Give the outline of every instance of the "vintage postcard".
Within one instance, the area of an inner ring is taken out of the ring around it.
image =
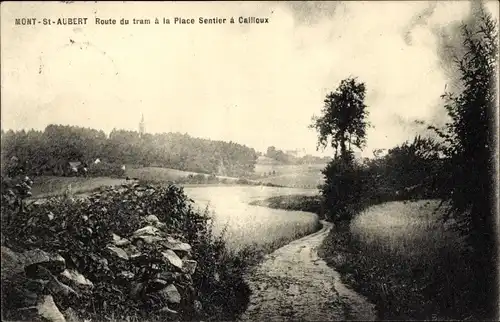
[[[1,3],[1,123],[2,321],[203,321],[498,320],[498,55],[499,1],[472,1],[306,1],[146,2],[6,1]]]

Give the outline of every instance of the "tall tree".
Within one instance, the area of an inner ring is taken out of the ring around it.
[[[366,118],[368,114],[364,101],[366,90],[364,83],[358,81],[354,78],[349,78],[342,81],[337,89],[326,96],[321,117],[313,116],[313,123],[310,127],[315,129],[318,133],[318,147],[327,147],[329,143],[335,150],[335,157],[323,171],[325,182],[322,188],[324,203],[328,219],[334,221],[340,226],[344,226],[358,210],[362,181],[357,170],[351,150],[353,146],[362,149],[366,141],[366,129],[368,125]],[[340,157],[337,155],[340,147]]]
[[[339,147],[342,158],[346,156],[348,151],[350,152],[352,147],[363,148],[366,142],[366,130],[368,123],[366,119],[368,115],[364,101],[365,100],[366,90],[365,84],[356,80],[356,78],[348,78],[343,80],[335,91],[329,93],[324,100],[324,106],[322,110],[322,116],[319,117],[313,116],[313,123],[310,127],[315,129],[318,133],[318,147],[326,147],[330,143],[337,156]]]
[[[447,101],[445,107],[451,120],[444,130],[431,127],[449,144],[447,149],[449,178],[442,187],[447,194],[447,199],[452,205],[450,213],[457,219],[461,230],[468,239],[473,250],[474,261],[477,265],[474,278],[476,279],[478,302],[487,303],[492,301],[491,295],[497,292],[491,288],[497,285],[493,280],[497,266],[496,262],[495,223],[494,205],[496,197],[494,193],[495,175],[495,164],[499,164],[494,155],[496,126],[494,121],[498,108],[496,102],[496,78],[498,70],[498,25],[480,4],[476,8],[475,19],[462,26],[462,33],[464,54],[456,58],[456,64],[460,77],[461,92],[455,93],[447,93],[443,96]]]

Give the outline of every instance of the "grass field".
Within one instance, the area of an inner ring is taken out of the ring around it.
[[[258,163],[255,168],[255,176],[260,181],[267,183],[271,183],[283,186],[301,188],[311,188],[315,189],[318,185],[323,183],[323,177],[321,170],[325,168],[326,164],[296,165],[264,164],[260,164]]]
[[[422,256],[435,255],[440,249],[447,248],[461,249],[464,245],[456,233],[446,228],[442,223],[442,211],[436,211],[439,201],[435,200],[421,200],[410,202],[390,202],[373,206],[357,216],[351,224],[351,232],[356,239],[367,247],[383,251],[410,261],[419,261]]]
[[[153,167],[144,167],[142,168],[130,168],[126,170],[126,176],[137,179],[152,182],[172,182],[180,179],[185,178],[189,175],[199,175],[199,173],[179,170],[169,168]],[[238,178],[229,177],[221,176],[217,176],[217,178],[236,181]],[[209,174],[202,174],[208,178]]]
[[[127,180],[121,179],[102,177],[89,178],[77,177],[66,177],[44,176],[34,177],[32,191],[32,196],[35,198],[42,198],[51,196],[64,194],[68,189],[74,194],[90,192],[95,190],[103,186],[111,186],[124,184]]]
[[[335,230],[321,248],[320,254],[342,274],[343,279],[355,289],[369,298],[377,307],[381,319],[460,319],[466,317],[470,300],[469,288],[471,267],[466,253],[463,239],[449,226],[442,223],[443,209],[437,209],[438,200],[423,200],[411,202],[390,202],[370,207],[353,219],[349,231]]]

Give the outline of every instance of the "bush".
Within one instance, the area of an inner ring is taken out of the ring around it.
[[[334,158],[323,171],[325,178],[325,182],[321,189],[324,199],[324,208],[326,212],[327,219],[336,223],[347,222],[359,211],[361,206],[362,190],[365,185],[363,181],[364,172],[359,169],[351,154],[344,157]]]
[[[288,195],[286,196],[277,196],[268,198],[264,200],[256,200],[251,202],[250,205],[264,206],[275,209],[281,209],[295,211],[300,211],[311,212],[317,214],[322,218],[324,213],[322,196],[291,195]]]
[[[221,237],[217,238],[213,235],[208,214],[194,211],[192,203],[184,194],[182,188],[172,185],[166,187],[134,184],[113,188],[105,188],[86,199],[60,198],[51,198],[40,204],[27,205],[21,210],[4,207],[4,197],[10,194],[2,189],[2,216],[9,214],[11,220],[2,225],[4,238],[2,245],[15,252],[42,251],[63,256],[66,269],[77,271],[94,284],[93,288],[77,288],[78,300],[57,294],[53,294],[56,305],[62,309],[73,308],[82,317],[96,317],[113,316],[120,319],[127,317],[174,319],[213,318],[234,318],[235,311],[243,308],[241,292],[245,292],[242,276],[245,264],[240,254],[228,253]],[[6,298],[7,315],[15,313],[18,304],[9,301],[10,296]],[[181,298],[171,303],[165,300],[165,295]],[[157,288],[164,291],[166,286],[161,283],[167,283],[170,291],[161,293]],[[197,268],[192,272],[188,271],[193,262]],[[5,293],[10,294],[17,288],[13,286]],[[162,316],[161,309],[167,310],[166,316]],[[41,276],[27,276],[38,280]],[[10,279],[5,281],[17,285]]]
[[[125,170],[122,169],[121,165],[117,164],[102,162],[101,162],[97,164],[93,163],[89,166],[87,174],[88,176],[97,177],[123,177],[125,174]]]

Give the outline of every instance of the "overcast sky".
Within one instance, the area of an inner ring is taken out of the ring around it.
[[[114,128],[137,130],[140,117],[144,113],[147,132],[186,132],[192,136],[239,142],[264,152],[270,144],[282,149],[303,148],[316,155],[316,133],[308,128],[312,115],[320,113],[326,93],[335,89],[341,79],[354,75],[366,83],[370,120],[374,127],[368,131],[367,156],[376,148],[389,148],[413,136],[416,130],[410,123],[416,118],[431,121],[442,116],[440,97],[448,80],[438,53],[438,37],[435,31],[467,17],[470,5],[465,1],[411,2],[374,2],[319,3],[170,3],[2,3],[1,36],[2,129],[42,129],[50,123],[77,125],[109,131]],[[232,24],[220,25],[161,25],[96,26],[93,18],[172,18],[177,16],[197,18],[253,16],[269,18],[269,24],[249,25]],[[62,17],[88,17],[87,26],[14,26],[15,17],[57,18]],[[498,2],[492,1],[486,5],[498,17]]]

